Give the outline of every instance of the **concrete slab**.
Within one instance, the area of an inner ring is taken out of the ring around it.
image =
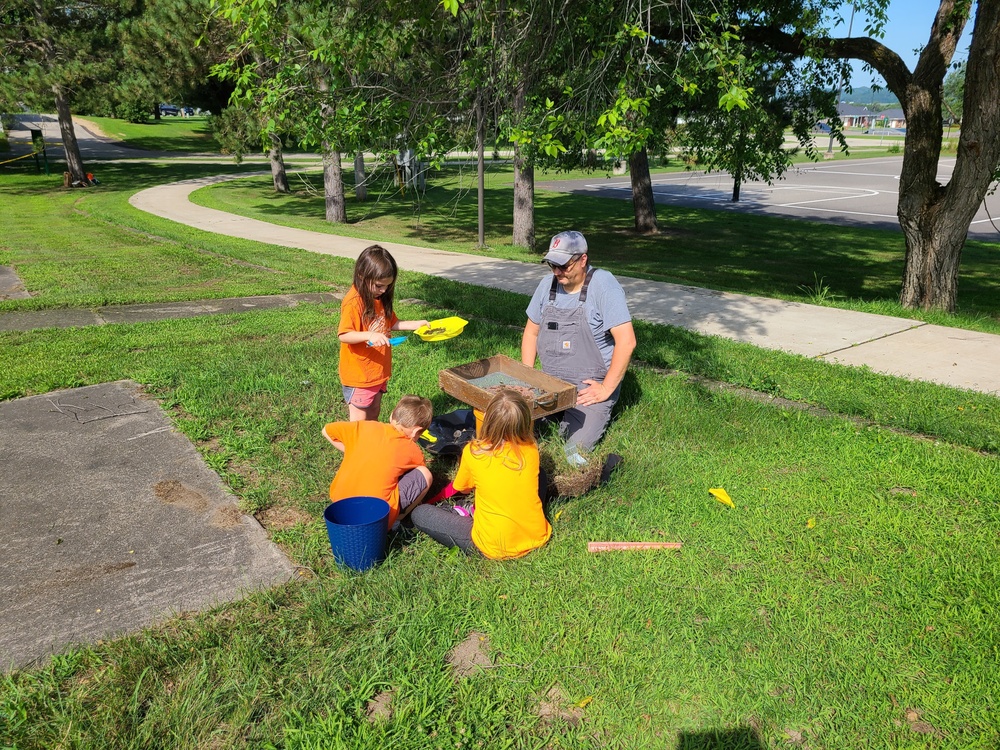
[[[911,379],[927,381],[1000,396],[1000,378],[998,374],[1000,336],[934,325],[926,325],[908,331],[825,356],[828,361],[852,365],[866,365],[877,371]]]
[[[0,266],[0,300],[23,299],[31,296],[26,290],[21,280],[13,267],[7,266]]]
[[[71,645],[114,637],[159,622],[182,610],[200,609],[238,598],[253,589],[276,585],[291,578],[293,567],[253,518],[243,515],[219,477],[207,467],[190,441],[176,430],[154,400],[146,398],[135,383],[124,381],[53,393],[0,403],[0,453],[4,458],[0,478],[0,603],[0,670],[29,665]]]
[[[102,320],[94,311],[81,309],[51,309],[32,311],[17,311],[0,313],[0,331],[25,331],[44,328],[64,328],[103,324]]]
[[[257,310],[295,307],[304,303],[328,303],[343,297],[335,293],[302,293],[180,302],[106,306],[93,311],[76,309],[58,309],[39,311],[16,311],[0,313],[0,331],[11,330],[25,331],[40,328],[59,328],[109,324],[122,324],[230,313],[239,313]]]

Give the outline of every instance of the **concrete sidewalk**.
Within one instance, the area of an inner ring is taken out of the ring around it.
[[[94,309],[66,308],[0,313],[0,331],[24,331],[42,328],[59,328],[113,324],[124,324],[219,314],[236,313],[296,306],[303,303],[327,303],[339,298],[333,293],[303,293],[190,301],[107,306]]]
[[[997,395],[1000,391],[1000,336],[938,326],[901,318],[721,292],[661,282],[619,277],[636,319],[683,327],[703,334],[716,335],[760,346],[843,364],[869,367],[877,372]],[[210,184],[246,176],[219,175],[150,188],[134,195],[129,202],[144,211],[206,231],[353,259],[372,241],[284,227],[195,205],[187,198],[193,191]],[[533,264],[382,242],[393,254],[401,268],[457,281],[530,295],[545,270]],[[600,249],[595,247],[594,262],[600,266]]]

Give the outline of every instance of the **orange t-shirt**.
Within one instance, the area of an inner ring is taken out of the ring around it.
[[[496,453],[474,454],[471,443],[465,446],[453,484],[455,489],[464,492],[475,489],[475,508],[471,537],[478,549],[489,559],[503,559],[520,557],[545,544],[551,536],[551,528],[544,514],[538,492],[539,470],[539,453],[536,445],[505,445]]]
[[[392,346],[368,346],[367,341],[356,344],[340,344],[339,375],[342,386],[369,388],[386,383],[391,375]],[[394,313],[387,321],[381,300],[374,300],[375,318],[367,322],[363,318],[363,303],[357,290],[353,285],[342,302],[338,335],[352,331],[376,331],[388,335],[398,320]]]
[[[401,477],[414,468],[425,465],[424,456],[417,444],[402,434],[390,424],[367,421],[327,423],[323,429],[324,435],[342,443],[345,449],[342,461],[331,483],[329,493],[331,501],[357,496],[379,497],[387,501],[390,507],[389,526],[394,524],[399,512],[399,496],[398,483]]]

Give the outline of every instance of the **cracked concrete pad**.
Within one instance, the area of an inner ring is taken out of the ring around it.
[[[923,325],[880,340],[828,355],[824,359],[846,365],[867,365],[876,371],[911,379],[920,380],[996,395],[1000,394],[1000,380],[998,368],[997,335],[934,325]]]
[[[218,475],[208,468],[189,440],[176,430],[156,402],[143,396],[137,384],[124,381],[24,398],[0,404],[0,569],[0,670],[26,666],[77,643],[88,643],[121,635],[164,620],[179,611],[200,609],[238,598],[251,590],[276,585],[291,578],[293,567],[253,518],[242,514]]]

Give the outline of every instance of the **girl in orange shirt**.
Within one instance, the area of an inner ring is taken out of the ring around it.
[[[539,466],[539,453],[533,435],[530,407],[524,397],[512,390],[502,390],[492,399],[485,412],[479,435],[464,448],[453,486],[460,493],[475,490],[475,510],[471,518],[456,514],[452,508],[420,504],[411,513],[414,526],[446,546],[457,546],[467,553],[494,559],[504,559],[520,557],[545,544],[551,536],[551,528],[544,514],[541,501],[545,488],[545,477]]]
[[[362,251],[355,264],[352,286],[342,302],[338,335],[340,342],[339,372],[344,398],[347,403],[350,421],[378,420],[382,397],[386,390],[386,384],[391,375],[392,356],[388,333],[395,330],[414,330],[427,324],[427,320],[399,321],[393,310],[394,285],[398,274],[397,264],[389,252],[379,245],[372,245]]]

